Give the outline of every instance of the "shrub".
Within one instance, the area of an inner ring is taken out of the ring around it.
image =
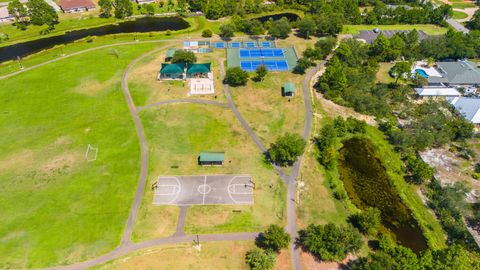
[[[245,71],[243,70],[239,67],[235,67],[227,69],[226,74],[224,81],[226,83],[232,86],[239,86],[244,85],[248,82],[249,74]]]
[[[213,33],[210,29],[205,29],[204,31],[203,29],[202,36],[203,37],[207,38],[208,37],[212,37]]]
[[[275,143],[271,144],[269,151],[271,157],[273,161],[282,166],[287,165],[291,165],[296,161],[298,156],[302,155],[304,150],[306,146],[306,142],[299,134],[294,134],[286,133],[286,134],[278,138]]]
[[[276,260],[276,256],[273,251],[264,250],[259,248],[255,248],[249,251],[248,251],[245,258],[246,262],[252,270],[267,270],[271,269],[275,266]]]
[[[267,249],[278,252],[283,248],[287,248],[291,240],[290,235],[284,231],[284,229],[277,225],[272,224],[268,227],[266,231],[261,234],[257,240],[257,244],[261,247]]]

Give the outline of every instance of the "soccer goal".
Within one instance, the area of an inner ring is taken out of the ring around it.
[[[89,143],[86,151],[85,158],[87,162],[95,161],[97,158],[98,152],[98,148],[92,147]]]

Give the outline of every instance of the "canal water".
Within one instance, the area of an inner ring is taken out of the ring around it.
[[[30,54],[54,47],[56,45],[70,43],[89,36],[99,36],[124,33],[135,33],[150,32],[172,30],[172,31],[186,29],[191,25],[186,21],[179,17],[163,17],[157,18],[153,17],[151,18],[142,18],[130,21],[126,21],[121,23],[92,28],[81,30],[67,32],[63,35],[49,37],[2,47],[0,47],[0,62],[16,59],[18,57],[24,57]]]

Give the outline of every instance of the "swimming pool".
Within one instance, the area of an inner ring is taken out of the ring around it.
[[[421,77],[425,78],[429,78],[429,75],[422,69],[415,69],[415,72],[421,76]]]

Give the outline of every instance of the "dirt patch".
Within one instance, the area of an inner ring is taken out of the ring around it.
[[[324,98],[322,94],[318,93],[315,93],[318,100],[319,100],[322,107],[328,114],[329,116],[334,117],[340,116],[344,118],[350,117],[367,122],[369,125],[376,126],[377,124],[373,116],[366,115],[356,112],[351,108],[346,107],[336,104],[333,102]]]
[[[310,253],[301,251],[301,258],[303,269],[316,270],[346,270],[350,269],[346,266],[349,261],[352,260],[356,259],[356,257],[352,255],[348,255],[347,258],[340,263],[334,262],[326,262],[320,261],[311,254]]]
[[[73,89],[74,92],[90,96],[94,96],[96,95],[107,88],[112,86],[120,81],[120,75],[118,71],[117,73],[108,80],[103,82],[99,82],[99,81],[91,77],[88,77],[82,78],[79,85]]]
[[[23,168],[32,166],[34,162],[34,152],[30,150],[27,150],[15,153],[14,153],[0,160],[0,170],[3,171],[11,170],[17,168]]]
[[[435,176],[443,185],[450,184],[461,181],[465,182],[475,190],[477,194],[480,194],[480,181],[476,180],[471,177],[472,169],[470,162],[463,159],[455,155],[455,153],[450,152],[446,147],[440,148],[430,149],[420,153],[422,159],[436,170]]]
[[[281,251],[277,258],[277,261],[275,269],[278,270],[288,270],[292,269],[292,265],[291,258],[289,251],[284,249],[284,250]]]
[[[68,171],[76,164],[82,159],[83,155],[78,152],[65,152],[56,156],[44,163],[39,167],[39,171],[43,174],[47,176],[51,176],[61,171]]]

